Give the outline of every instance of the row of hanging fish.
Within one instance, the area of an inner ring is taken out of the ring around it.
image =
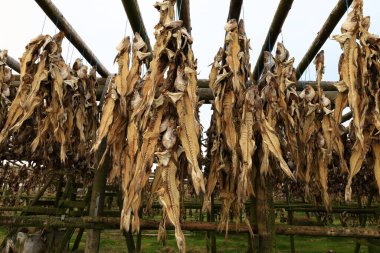
[[[204,209],[211,211],[211,196],[216,193],[222,202],[219,230],[227,230],[230,221],[238,222],[241,212],[249,229],[250,223],[245,211],[245,203],[255,195],[256,180],[270,180],[275,175],[281,179],[285,177],[303,184],[306,198],[321,199],[326,208],[330,209],[329,174],[335,168],[341,168],[337,173],[348,176],[345,199],[350,199],[352,180],[363,166],[373,167],[376,181],[380,182],[380,144],[379,140],[380,120],[379,64],[380,38],[368,32],[370,19],[363,16],[362,0],[354,0],[352,9],[342,27],[342,34],[333,37],[340,43],[343,50],[339,63],[340,80],[337,84],[338,94],[333,103],[320,87],[324,71],[324,55],[323,50],[316,56],[317,88],[307,85],[300,93],[296,89],[296,76],[292,58],[282,43],[278,43],[275,55],[265,51],[264,73],[258,82],[253,80],[249,58],[249,40],[246,36],[243,21],[229,20],[225,27],[226,33],[224,48],[220,48],[212,65],[209,84],[214,97],[211,125],[208,131],[207,157],[211,163],[205,168],[206,182],[201,169],[201,127],[198,114],[197,66],[191,46],[193,42],[191,35],[174,16],[174,0],[168,0],[154,4],[161,16],[155,30],[156,42],[152,53],[138,32],[132,40],[126,36],[118,46],[115,61],[118,65],[118,74],[110,77],[99,123],[95,92],[96,83],[95,68],[88,74],[87,67],[78,60],[70,68],[61,57],[62,32],[54,36],[40,35],[29,43],[21,59],[20,85],[11,103],[10,96],[10,84],[13,79],[10,69],[6,65],[6,51],[0,52],[0,147],[3,155],[9,151],[49,167],[57,162],[79,171],[94,168],[96,150],[104,151],[98,165],[102,164],[109,153],[111,160],[110,181],[119,180],[122,186],[123,200],[120,225],[123,230],[138,232],[140,228],[139,211],[145,202],[148,210],[156,198],[164,208],[158,234],[159,239],[165,238],[165,225],[167,220],[174,225],[179,251],[186,252],[185,240],[180,224],[180,189],[189,181],[197,194],[204,194]],[[343,110],[347,105],[352,109],[353,117],[348,133],[341,124]],[[145,65],[148,69],[147,74],[141,73]],[[153,182],[148,181],[154,170]]]
[[[96,78],[94,69],[87,73],[87,67],[77,60],[71,68],[63,61],[61,44],[64,37],[64,33],[59,33],[53,37],[46,35],[41,35],[34,39],[27,45],[20,61],[20,84],[14,99],[7,109],[7,116],[2,118],[2,126],[0,134],[0,145],[3,153],[7,153],[11,148],[16,157],[29,157],[31,161],[46,166],[50,169],[56,169],[69,168],[83,174],[87,174],[94,162],[94,156],[90,155],[90,149],[95,138],[98,124],[98,118],[95,92]],[[9,92],[8,76],[5,76],[1,82],[2,93],[1,102],[5,102]],[[2,74],[5,69],[2,63],[0,67]]]

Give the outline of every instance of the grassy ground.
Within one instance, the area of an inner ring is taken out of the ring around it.
[[[331,251],[335,253],[341,253],[354,252],[355,243],[355,239],[347,238],[323,238],[299,236],[295,236],[295,241],[296,251],[301,253],[322,253]],[[143,252],[149,252],[166,253],[177,252],[177,249],[174,236],[171,230],[168,233],[168,243],[167,247],[157,244],[156,239],[155,231],[143,231],[142,243]],[[100,252],[105,253],[127,253],[126,244],[124,238],[120,232],[115,230],[111,231],[103,231],[101,239],[101,247]],[[229,234],[227,239],[225,240],[223,234],[217,234],[217,246],[218,252],[228,253],[241,252],[245,252],[247,247],[247,235],[243,235]],[[202,253],[207,251],[205,249],[206,241],[205,233],[200,232],[194,233],[186,231],[186,241],[188,252],[197,253]],[[276,253],[282,253],[289,252],[289,237],[285,236],[276,236]],[[0,240],[3,240],[6,234],[6,229],[0,227]],[[85,234],[81,242],[79,252],[82,252],[85,245]],[[362,240],[363,245],[360,252],[367,252],[367,248],[365,240]],[[75,238],[75,234],[72,241],[73,242]]]

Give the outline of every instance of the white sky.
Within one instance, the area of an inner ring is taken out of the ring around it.
[[[116,72],[116,66],[112,63],[117,52],[115,48],[124,36],[127,19],[121,0],[108,1],[104,0],[52,0],[78,33],[109,71]],[[208,78],[210,69],[208,65],[212,62],[215,54],[224,41],[224,27],[228,13],[230,0],[191,0],[190,5],[194,55],[198,58],[198,66],[199,78]],[[8,49],[10,56],[17,58],[21,56],[27,43],[42,32],[45,15],[34,0],[0,0],[2,8],[0,19],[0,49]],[[336,4],[338,0],[295,0],[283,27],[283,41],[291,55],[295,57],[295,67],[297,65],[311,44],[317,33]],[[246,0],[243,4],[243,8],[241,16],[245,21],[247,35],[251,40],[251,63],[253,68],[278,4],[280,0]],[[325,64],[326,68],[324,80],[338,80],[337,64],[341,50],[337,42],[328,40],[323,47],[325,51]],[[158,20],[158,12],[153,6],[156,0],[139,0],[140,10],[153,47],[154,42],[153,29]],[[380,0],[364,0],[364,14],[371,16],[371,31],[376,34],[380,34]],[[70,63],[72,47],[65,38],[63,46],[63,57]],[[54,34],[57,30],[53,22],[47,17],[43,33]],[[311,64],[301,80],[315,80],[315,67]],[[202,116],[202,123],[206,130],[208,126],[209,117]],[[338,34],[342,22],[347,15],[346,13],[332,34]],[[71,62],[81,55],[75,48]],[[132,36],[132,31],[128,23],[126,35]]]

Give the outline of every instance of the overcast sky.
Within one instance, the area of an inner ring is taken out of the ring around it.
[[[116,72],[116,66],[112,63],[117,52],[115,48],[125,34],[131,37],[132,33],[121,0],[52,0],[78,33],[109,71]],[[46,18],[46,22],[43,28],[45,14],[33,0],[0,0],[2,11],[0,17],[0,49],[7,49],[12,57],[17,58],[21,56],[27,43],[42,32],[46,34],[53,34],[57,31],[53,22]],[[208,78],[211,63],[215,54],[224,41],[224,27],[228,14],[229,0],[190,0],[192,35],[194,39],[193,48],[195,56],[198,60],[198,66],[199,78]],[[339,0],[295,0],[283,27],[279,40],[284,42],[291,55],[295,57],[295,67],[306,52],[317,33],[338,1]],[[280,0],[246,0],[243,4],[243,8],[241,16],[245,21],[247,35],[251,40],[251,62],[254,66],[278,4]],[[337,42],[328,40],[324,46],[326,70],[324,80],[338,80],[337,63],[341,50]],[[153,29],[159,18],[157,10],[153,6],[156,0],[138,0],[147,31],[153,47],[154,42]],[[380,34],[380,0],[364,0],[364,14],[371,16],[371,31],[376,34]],[[63,46],[63,56],[68,62],[72,62],[81,55],[75,49],[71,58],[72,47],[65,38]],[[311,64],[301,80],[315,80],[315,67]],[[346,13],[332,34],[339,34],[340,27],[347,14]],[[204,127],[208,125],[209,117],[202,117]]]

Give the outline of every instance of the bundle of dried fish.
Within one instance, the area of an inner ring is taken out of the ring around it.
[[[138,222],[137,212],[141,202],[141,192],[146,183],[150,173],[154,155],[157,157],[158,163],[151,191],[157,195],[164,212],[159,235],[159,239],[163,237],[164,229],[167,217],[174,226],[177,243],[179,250],[185,252],[185,241],[180,226],[180,195],[177,187],[185,180],[179,178],[180,175],[189,175],[193,184],[196,193],[205,191],[203,176],[198,163],[200,152],[199,138],[200,134],[200,126],[198,118],[198,103],[196,69],[196,64],[191,47],[192,39],[186,30],[182,25],[182,21],[174,21],[174,0],[156,3],[155,7],[160,11],[160,22],[155,28],[156,43],[154,49],[153,59],[150,64],[150,70],[139,93],[139,99],[134,108],[130,124],[135,124],[144,136],[138,147],[139,153],[135,155],[134,170],[131,174],[131,179],[123,208],[132,210],[134,214],[132,218],[132,228],[137,228]],[[125,220],[124,228],[128,228],[130,220],[128,215]]]
[[[12,71],[11,70],[7,65],[6,63],[7,59],[7,50],[2,50],[4,51],[0,51],[0,128],[2,128],[5,122],[7,117],[8,109],[10,102],[9,98],[10,96],[10,84],[13,79]]]
[[[349,163],[350,171],[345,196],[347,201],[351,199],[351,185],[353,177],[358,173],[366,159],[366,157],[372,153],[375,176],[378,186],[380,186],[380,144],[378,134],[380,128],[379,79],[380,67],[379,63],[380,49],[380,38],[369,32],[370,21],[370,17],[363,17],[363,0],[355,0],[351,10],[341,28],[342,34],[332,37],[339,42],[343,50],[339,63],[340,82],[336,85],[339,92],[338,98],[336,102],[336,118],[340,119],[343,108],[348,104],[350,107],[353,115],[353,119],[350,124],[350,140],[352,145]]]
[[[226,32],[225,45],[225,50],[220,48],[214,60],[210,75],[210,87],[215,98],[213,105],[214,112],[212,118],[209,133],[209,144],[210,166],[208,174],[207,188],[204,205],[204,209],[210,210],[211,195],[217,185],[222,201],[221,217],[219,227],[221,230],[228,227],[231,209],[236,218],[242,210],[245,214],[244,205],[245,201],[254,195],[252,181],[253,172],[252,169],[253,165],[252,160],[253,154],[256,148],[255,143],[253,126],[255,122],[253,109],[253,105],[256,94],[254,88],[246,91],[246,87],[252,85],[252,80],[250,75],[249,52],[249,41],[245,35],[244,24],[242,20],[238,23],[233,19],[228,22],[225,27]],[[245,219],[249,226],[247,216]]]
[[[103,139],[107,136],[107,150],[110,149],[112,158],[112,168],[110,174],[110,180],[112,181],[123,174],[123,182],[129,182],[128,176],[132,165],[130,159],[138,150],[136,146],[133,146],[135,141],[139,141],[139,134],[128,128],[132,112],[131,108],[134,107],[139,95],[136,91],[141,86],[141,68],[145,59],[151,55],[147,51],[147,46],[139,34],[137,32],[133,41],[132,49],[133,53],[132,58],[132,65],[130,69],[130,61],[131,45],[129,37],[124,38],[117,48],[118,53],[115,59],[119,67],[117,75],[111,79],[107,92],[102,112],[102,116],[97,138],[92,150],[97,150]],[[134,154],[128,153],[130,146]]]
[[[121,228],[129,230],[130,215],[131,217],[131,207],[126,208],[128,201],[138,201],[135,199],[129,199],[128,196],[130,189],[131,177],[136,170],[136,158],[138,151],[145,152],[141,147],[141,137],[146,138],[151,135],[139,128],[139,120],[133,114],[136,109],[140,106],[141,97],[139,93],[142,84],[141,69],[144,62],[151,54],[147,52],[147,45],[137,32],[133,41],[132,50],[132,65],[130,68],[130,60],[131,46],[129,37],[124,38],[117,48],[118,52],[115,60],[119,66],[118,73],[111,81],[109,85],[103,108],[101,122],[99,127],[97,140],[93,146],[93,150],[97,150],[103,138],[107,138],[106,147],[111,151],[112,165],[109,177],[111,181],[122,176],[122,183],[124,198],[123,209],[121,215]],[[139,230],[137,210],[135,214],[137,215],[134,230]],[[140,187],[139,183],[136,187]],[[149,171],[152,165],[150,164]]]
[[[275,58],[267,51],[265,55],[265,69],[264,76],[259,84],[261,88],[261,96],[264,100],[265,117],[270,127],[277,133],[279,144],[275,145],[278,149],[272,155],[284,153],[284,158],[278,157],[280,164],[284,166],[283,170],[289,177],[293,178],[292,172],[286,168],[287,164],[291,164],[296,173],[297,178],[304,182],[306,189],[306,196],[310,196],[309,188],[312,183],[317,184],[315,188],[320,190],[325,206],[329,209],[330,203],[327,191],[328,179],[328,169],[332,164],[333,155],[338,157],[342,171],[347,171],[347,166],[344,157],[344,148],[341,137],[342,132],[334,117],[330,101],[325,95],[320,87],[324,66],[324,56],[323,51],[318,54],[315,61],[317,71],[318,93],[309,85],[298,95],[295,85],[296,80],[295,71],[293,67],[294,58],[289,58],[289,53],[285,48],[282,43],[278,43]],[[269,148],[263,134],[262,151],[260,169],[261,173],[269,173]]]
[[[328,172],[332,165],[333,154],[338,157],[341,172],[346,172],[348,170],[344,156],[344,147],[341,136],[340,124],[334,119],[334,113],[331,109],[331,101],[325,95],[320,86],[324,69],[324,53],[322,50],[316,57],[314,62],[316,66],[318,91],[316,92],[311,86],[307,85],[305,89],[299,94],[299,100],[298,111],[300,119],[299,124],[299,143],[300,157],[307,157],[300,161],[301,165],[298,175],[301,180],[305,183],[306,189],[306,196],[310,196],[310,187],[318,188],[321,193],[323,202],[326,208],[330,210],[330,203],[328,191]],[[316,196],[316,191],[312,193]]]
[[[264,73],[263,77],[259,83],[260,91],[260,95],[263,101],[263,115],[260,115],[261,120],[260,129],[260,133],[263,139],[261,143],[261,153],[260,172],[265,175],[272,172],[270,164],[270,156],[274,157],[280,162],[280,166],[283,172],[289,177],[293,179],[295,178],[286,161],[287,160],[298,161],[299,153],[298,154],[297,131],[297,94],[295,90],[295,71],[293,66],[294,58],[289,58],[289,53],[282,43],[278,43],[275,58],[269,52],[265,52],[264,59]],[[297,168],[300,166],[295,162]]]
[[[122,166],[122,177],[124,198],[121,219],[121,228],[126,230],[139,231],[139,212],[145,187],[152,170],[154,156],[158,162],[153,184],[150,192],[157,196],[163,207],[164,213],[162,223],[163,229],[167,218],[175,227],[175,234],[178,246],[181,251],[185,252],[185,241],[180,226],[180,195],[177,187],[181,181],[179,175],[189,175],[197,193],[204,192],[204,183],[198,160],[200,153],[199,139],[200,135],[200,126],[198,118],[198,104],[196,70],[196,64],[191,47],[192,38],[182,26],[182,21],[174,21],[174,0],[156,3],[155,7],[160,11],[160,21],[155,30],[156,42],[149,71],[140,86],[140,73],[119,66],[119,73],[110,89],[104,106],[99,135],[95,148],[99,145],[100,141],[108,132],[114,134],[108,129],[113,128],[125,132],[119,135],[115,133],[115,138],[126,139],[126,143],[112,142],[109,135],[107,139],[107,148],[112,144],[113,159],[113,174],[119,174],[118,167]],[[146,55],[146,44],[143,48],[139,39],[133,57],[141,61]],[[124,114],[127,108],[124,104],[130,105],[131,110],[126,112],[127,116],[120,119],[115,117]],[[119,53],[119,59],[127,59],[127,56]],[[138,70],[140,65],[132,64],[132,69]],[[164,230],[160,230],[159,238],[163,236]],[[117,164],[121,157],[122,164]]]
[[[78,59],[71,70],[66,64],[61,55],[61,44],[64,37],[63,33],[59,33],[53,37],[46,35],[41,35],[34,39],[27,45],[26,50],[21,59],[20,85],[15,98],[10,106],[7,118],[0,134],[0,143],[4,143],[11,139],[11,147],[17,155],[21,154],[29,157],[33,161],[50,166],[56,162],[66,163],[67,168],[76,163],[75,169],[83,168],[85,174],[90,169],[93,162],[92,156],[88,153],[95,136],[97,125],[97,109],[95,93],[96,78],[94,69],[87,77],[87,68]]]

